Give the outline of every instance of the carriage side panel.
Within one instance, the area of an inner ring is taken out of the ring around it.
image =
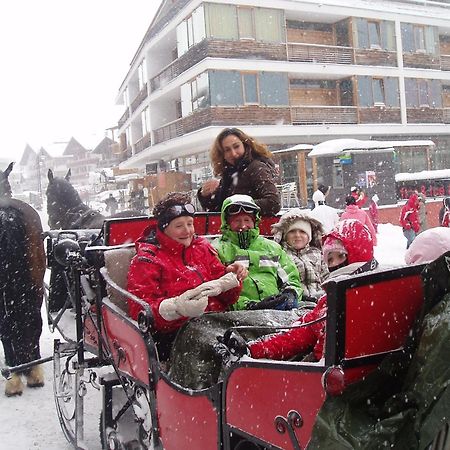
[[[311,364],[290,362],[262,362],[254,363],[250,362],[238,366],[230,373],[226,382],[225,409],[224,421],[227,427],[236,431],[242,431],[244,436],[253,436],[259,441],[265,442],[285,450],[297,448],[298,443],[304,449],[308,441],[317,413],[326,397],[321,384],[321,379],[324,368],[320,363]],[[293,436],[288,430],[290,425]],[[300,422],[293,419],[300,417]]]
[[[158,381],[156,390],[157,406],[159,413],[159,424],[160,436],[165,450],[212,450],[220,448],[219,411],[211,399],[212,390],[199,392],[177,389],[163,378]]]

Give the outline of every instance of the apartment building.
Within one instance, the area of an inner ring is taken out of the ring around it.
[[[279,162],[282,181],[296,181],[304,205],[318,181],[331,180],[331,185],[338,181],[342,162],[334,158],[310,158],[300,144],[316,144],[328,139],[347,138],[386,140],[432,140],[436,145],[428,147],[403,146],[389,162],[394,165],[393,173],[450,168],[450,4],[442,1],[410,0],[265,0],[164,0],[136,52],[118,93],[117,102],[124,105],[124,112],[118,123],[119,128],[121,167],[152,171],[172,169],[191,173],[194,186],[210,175],[208,151],[216,135],[226,126],[238,126],[274,150],[297,146],[300,150],[279,153]]]

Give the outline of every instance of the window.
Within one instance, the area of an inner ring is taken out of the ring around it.
[[[416,51],[421,52],[426,52],[425,37],[425,31],[424,26],[416,25],[413,28],[413,30],[414,42]]]
[[[255,30],[253,13],[251,8],[240,7],[239,6],[237,10],[238,14],[238,30],[240,39],[255,39]]]
[[[143,60],[139,66],[138,67],[138,74],[139,90],[143,89],[147,81],[147,76],[146,63],[144,58]]]
[[[417,90],[418,94],[419,106],[429,106],[428,94],[428,90],[427,81],[425,80],[417,80]]]
[[[340,163],[338,164],[335,163],[333,166],[332,181],[332,187],[335,188],[343,188],[344,186],[343,173],[342,165]]]
[[[385,103],[385,99],[384,84],[383,79],[379,78],[374,78],[373,77],[372,82],[373,102],[375,106],[378,105],[384,105]]]
[[[258,85],[257,73],[243,73],[242,76],[243,96],[244,100],[244,104],[259,104]]]
[[[141,114],[142,132],[142,136],[144,136],[149,133],[150,133],[151,129],[150,128],[150,112],[148,107],[144,109]]]
[[[368,29],[369,47],[372,48],[381,48],[380,29],[380,24],[377,22],[372,21],[368,21]]]
[[[188,49],[202,41],[206,37],[205,24],[205,19],[203,6],[200,6],[188,17],[178,25],[176,30],[177,38],[177,55],[180,56],[187,52]]]
[[[209,105],[209,88],[208,73],[204,72],[192,80],[192,81],[181,86],[181,112],[183,117],[200,108],[203,108]]]
[[[442,108],[442,92],[441,81],[437,80],[411,79],[405,79],[405,90],[407,107],[420,107],[427,106],[435,108]]]

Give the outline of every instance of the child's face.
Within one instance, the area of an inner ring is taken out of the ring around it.
[[[346,261],[347,257],[345,253],[337,251],[330,251],[328,255],[326,263],[330,269],[335,267],[338,266]]]
[[[298,229],[294,229],[294,230],[289,231],[286,236],[286,240],[289,245],[295,249],[298,250],[305,248],[309,241],[309,237],[307,233],[306,233],[302,230]]]
[[[231,230],[235,232],[239,232],[254,228],[255,223],[254,218],[251,214],[245,214],[242,213],[238,214],[229,216],[228,222]]]

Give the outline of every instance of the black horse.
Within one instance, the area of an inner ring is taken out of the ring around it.
[[[51,229],[76,230],[80,230],[101,229],[106,217],[99,212],[90,208],[82,202],[79,194],[70,182],[71,171],[70,168],[64,178],[54,177],[52,170],[48,169],[48,186],[46,191],[47,201],[48,222]],[[51,271],[49,295],[49,312],[55,312],[62,309],[66,303],[68,294],[69,272],[55,263]],[[141,212],[133,210],[127,210],[118,213],[112,216],[112,218],[142,216]]]
[[[12,162],[4,172],[0,170],[0,335],[3,346],[6,366],[16,366],[29,363],[40,358],[40,352],[39,341],[42,330],[42,320],[40,311],[43,298],[43,282],[46,265],[44,247],[42,237],[42,225],[38,213],[27,203],[12,198],[11,188],[8,177],[13,167]],[[6,383],[5,392],[6,396],[22,394],[23,385],[19,374],[15,373]],[[42,386],[44,381],[41,367],[37,366],[25,372],[29,386]]]

